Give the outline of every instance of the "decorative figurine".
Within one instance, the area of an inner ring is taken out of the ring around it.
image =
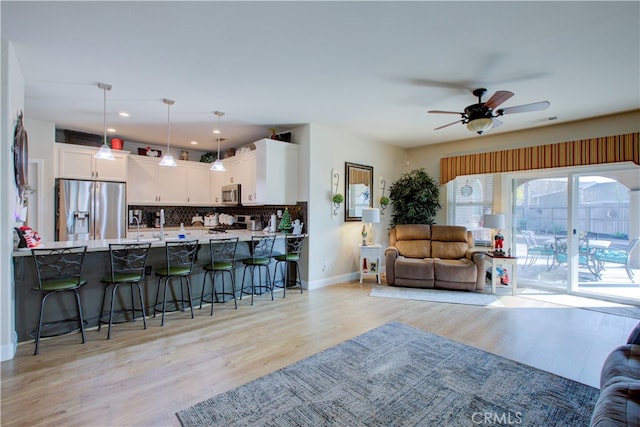
[[[503,246],[504,236],[500,233],[502,232],[497,232],[497,233],[494,237],[494,244],[495,252],[502,253],[503,251]]]

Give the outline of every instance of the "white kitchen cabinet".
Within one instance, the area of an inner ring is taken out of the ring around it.
[[[216,206],[222,204],[221,194],[221,190],[224,180],[224,172],[211,171],[210,174],[211,196],[211,201],[212,205]]]
[[[212,205],[211,175],[216,173],[209,169],[210,165],[205,163],[195,162],[184,162],[187,163],[187,203],[190,205]]]
[[[298,157],[299,147],[294,144],[268,139],[263,139],[256,142],[255,190],[255,204],[291,205],[297,203],[298,195]]]
[[[57,169],[54,176],[61,178],[97,180],[127,182],[127,177],[129,152],[116,150],[112,150],[115,159],[111,160],[97,159],[94,157],[98,149],[93,147],[89,147],[60,143],[56,143]]]
[[[131,156],[129,164],[129,178],[127,188],[128,204],[159,205],[174,204],[183,205],[187,204],[187,162],[178,162],[176,167],[159,166],[160,159],[141,156]]]

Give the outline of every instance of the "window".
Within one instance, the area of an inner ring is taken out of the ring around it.
[[[483,214],[491,213],[493,209],[493,174],[459,176],[447,184],[448,216],[447,224],[464,226],[473,233],[474,240],[478,243],[485,242],[490,245],[491,234],[491,230],[482,227]]]

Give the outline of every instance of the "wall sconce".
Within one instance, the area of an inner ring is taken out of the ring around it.
[[[331,169],[331,193],[332,197],[331,199],[333,204],[332,211],[332,218],[336,216],[339,208],[344,201],[344,196],[340,193],[338,193],[339,179],[339,173],[335,169]]]
[[[388,206],[390,202],[390,199],[386,196],[385,195],[386,185],[386,181],[381,175],[379,178],[379,187],[380,195],[381,195],[379,200],[380,208],[380,214],[384,216],[384,211]]]

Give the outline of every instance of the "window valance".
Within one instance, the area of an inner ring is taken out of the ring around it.
[[[442,158],[440,162],[440,183],[445,184],[458,176],[467,175],[521,171],[537,169],[553,168],[610,163],[631,161],[640,166],[640,133],[626,134],[550,144],[459,156]]]

